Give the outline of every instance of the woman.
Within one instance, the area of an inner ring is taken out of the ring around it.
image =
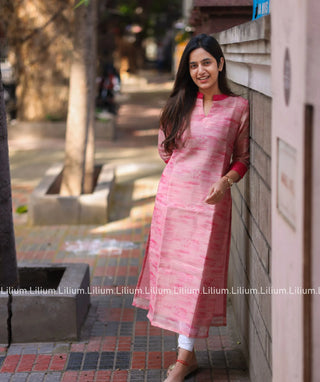
[[[167,164],[160,180],[143,267],[139,279],[133,305],[148,310],[148,317],[152,325],[179,333],[178,358],[174,367],[170,367],[165,382],[180,382],[198,367],[193,347],[195,338],[207,338],[210,326],[226,326],[226,291],[231,227],[231,186],[242,178],[246,172],[249,164],[249,112],[248,101],[233,94],[227,85],[225,60],[219,44],[213,37],[202,34],[192,38],[185,48],[178,70],[173,90],[161,115],[158,146],[160,155]]]

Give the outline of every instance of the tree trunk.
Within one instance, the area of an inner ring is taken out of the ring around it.
[[[96,88],[96,70],[97,48],[96,22],[97,18],[97,4],[96,0],[90,0],[91,9],[89,11],[87,29],[92,32],[87,34],[87,48],[90,53],[88,57],[88,74],[87,72],[89,83],[89,104],[88,129],[85,164],[84,186],[83,191],[85,193],[91,193],[94,187],[95,145],[95,110]]]
[[[0,287],[6,288],[9,287],[18,287],[18,275],[16,255],[14,231],[13,225],[12,206],[11,188],[9,162],[8,148],[6,115],[4,101],[4,94],[1,76],[1,70],[0,73]]]
[[[94,112],[94,105],[92,100],[94,93],[92,89],[95,85],[93,78],[91,61],[95,63],[95,44],[91,44],[91,36],[96,34],[95,25],[95,21],[93,15],[95,8],[96,2],[91,0],[88,6],[81,6],[75,9],[74,36],[74,41],[73,58],[71,66],[68,115],[67,122],[64,169],[60,193],[62,195],[79,195],[84,192],[84,183],[93,184],[94,161],[92,157],[94,156],[94,149],[91,147],[88,151],[88,140],[90,140],[90,145],[94,144],[93,134]],[[86,157],[91,152],[90,158]],[[89,132],[90,124],[92,131]],[[85,173],[87,178],[85,182]]]

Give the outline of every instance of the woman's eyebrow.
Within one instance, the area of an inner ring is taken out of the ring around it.
[[[207,58],[205,58],[200,61],[200,62],[209,61],[211,60],[209,57]],[[190,61],[189,64],[195,64],[198,62],[194,61]]]

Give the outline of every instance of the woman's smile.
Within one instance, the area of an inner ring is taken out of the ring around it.
[[[205,76],[203,77],[202,77],[197,78],[201,81],[206,81],[209,77],[210,76]]]

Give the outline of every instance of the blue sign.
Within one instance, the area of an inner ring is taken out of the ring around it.
[[[253,0],[253,15],[252,20],[258,19],[259,18],[270,14],[270,0]]]

